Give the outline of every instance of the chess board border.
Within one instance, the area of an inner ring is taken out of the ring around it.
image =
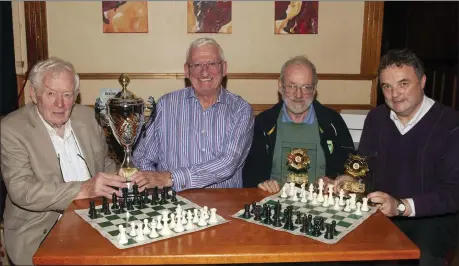
[[[335,244],[337,243],[375,213],[379,207],[369,206],[369,212],[362,212],[360,219],[355,219],[353,223],[345,229],[341,231],[339,235],[334,238],[330,240],[323,237],[324,233],[317,237],[305,234],[296,229],[294,231],[280,227],[276,227],[272,225],[267,225],[261,222],[253,220],[253,216],[248,219],[242,218],[242,214],[246,211],[243,209],[240,210],[231,216],[231,217],[261,226],[262,226],[278,231],[286,232],[295,235],[308,238],[327,244]],[[288,198],[281,198],[282,190],[275,194],[266,197],[257,203],[257,205],[262,205],[270,201],[280,201],[282,205],[282,212],[288,204],[282,204],[283,201],[288,200]],[[319,205],[314,206],[314,208],[318,207],[322,207],[320,203]],[[332,209],[333,207],[331,206],[326,209]],[[316,214],[314,217],[321,216]],[[296,227],[301,227],[301,225],[297,225]],[[351,215],[352,211],[348,214]],[[305,208],[311,208],[310,206]],[[343,210],[338,212],[344,212]],[[304,204],[309,204],[307,203],[301,203]],[[328,217],[323,217],[326,219]],[[337,225],[338,230],[339,225]],[[300,199],[297,201],[300,202]],[[308,193],[308,191],[305,192]]]
[[[117,237],[119,235],[113,236],[110,234],[94,220],[89,217],[89,208],[85,209],[81,209],[75,210],[75,213],[95,229],[105,238],[116,247],[119,249],[125,249],[144,245],[160,241],[179,236],[189,234],[195,232],[201,231],[212,227],[226,223],[231,221],[225,219],[221,216],[217,214],[217,223],[213,224],[209,224],[202,227],[195,224],[195,229],[188,231],[186,230],[182,232],[178,233],[172,230],[171,228],[172,234],[168,236],[161,236],[158,231],[159,236],[155,238],[151,238],[147,235],[145,235],[145,240],[141,242],[137,242],[132,244],[119,245]],[[193,202],[181,196],[177,195],[177,199],[180,203],[180,201],[185,202],[188,209],[201,209],[201,207]],[[128,235],[129,230],[126,230],[126,234],[129,239],[134,238]],[[102,205],[97,205],[95,209],[100,210]],[[114,204],[110,203],[110,208]],[[154,205],[157,206],[164,206],[162,205]],[[149,218],[149,225],[151,221]],[[139,222],[143,222],[143,220]]]

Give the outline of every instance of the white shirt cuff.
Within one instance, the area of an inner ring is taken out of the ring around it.
[[[410,217],[414,217],[415,215],[415,209],[414,200],[412,198],[408,198],[406,199],[411,208],[412,211],[410,215],[408,216]]]

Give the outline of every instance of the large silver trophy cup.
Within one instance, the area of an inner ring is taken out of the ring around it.
[[[130,80],[127,74],[121,74],[118,80],[122,87],[121,91],[111,98],[104,104],[98,97],[95,105],[96,116],[103,126],[110,128],[112,133],[118,142],[124,148],[124,158],[119,173],[126,178],[129,189],[132,175],[138,170],[132,161],[132,148],[136,142],[141,133],[150,125],[154,118],[155,106],[154,98],[150,95],[147,106],[141,98],[137,97],[127,89]],[[145,122],[145,108],[150,110],[150,116],[147,122]]]

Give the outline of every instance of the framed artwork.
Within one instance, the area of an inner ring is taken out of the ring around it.
[[[187,12],[187,33],[232,33],[232,1],[198,1],[188,0],[187,3],[188,7]]]
[[[147,1],[102,1],[103,33],[148,33],[148,10]]]
[[[274,30],[275,34],[318,34],[318,1],[275,1],[275,28]]]

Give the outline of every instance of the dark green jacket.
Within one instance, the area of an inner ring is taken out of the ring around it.
[[[243,170],[243,187],[255,187],[260,183],[266,180],[270,179],[272,167],[273,155],[276,141],[277,131],[277,120],[283,105],[283,100],[269,109],[263,112],[258,115],[255,120],[253,142]],[[336,177],[344,172],[344,163],[347,158],[349,153],[354,152],[354,145],[349,131],[345,123],[340,114],[314,100],[313,104],[320,128],[321,145],[325,154],[326,164],[326,175],[329,177]],[[333,151],[331,154],[327,143],[328,139],[333,145]]]

